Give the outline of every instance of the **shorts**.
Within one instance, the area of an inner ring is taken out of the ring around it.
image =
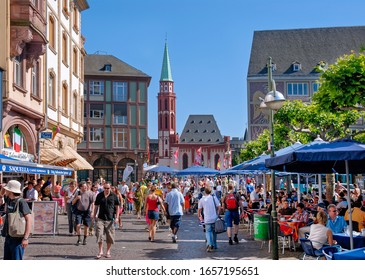
[[[152,210],[148,210],[148,219],[154,220],[158,220],[159,218],[159,212],[157,211]]]
[[[97,243],[102,243],[103,241],[103,233],[105,233],[106,239],[106,243],[113,244],[114,244],[114,238],[115,234],[114,221],[107,221],[100,219],[98,219],[96,225],[96,230],[95,234],[97,239]]]
[[[87,211],[80,211],[78,210],[75,215],[75,223],[76,225],[83,224],[85,226],[90,227],[91,223],[91,220],[90,213],[87,209]]]
[[[232,224],[239,225],[240,220],[239,215],[239,214],[238,210],[226,210],[224,219],[227,225],[227,227],[231,227],[234,225]]]
[[[180,215],[170,215],[170,228],[172,229],[176,228],[179,229],[181,222],[182,216]]]

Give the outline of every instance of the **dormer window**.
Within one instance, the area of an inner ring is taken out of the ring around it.
[[[198,133],[199,131],[200,130],[195,130],[194,134],[195,133]]]
[[[106,64],[99,70],[106,72],[111,72],[112,65],[110,64]]]
[[[295,72],[296,72],[301,70],[301,64],[298,62],[294,62],[292,65],[294,73]]]

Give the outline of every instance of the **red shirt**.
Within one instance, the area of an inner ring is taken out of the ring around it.
[[[159,211],[158,204],[157,205],[158,199],[159,198],[153,199],[152,199],[149,197],[147,197],[147,202],[148,208],[147,208],[148,210]]]

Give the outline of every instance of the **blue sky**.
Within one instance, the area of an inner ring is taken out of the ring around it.
[[[189,114],[214,114],[222,135],[234,137],[243,137],[247,124],[246,97],[247,90],[246,79],[252,41],[253,31],[264,30],[365,25],[365,0],[307,0],[303,1],[283,0],[137,0],[87,0],[91,8],[82,13],[82,33],[86,38],[85,48],[88,54],[100,53],[113,55],[152,77],[148,92],[149,138],[157,138],[157,98],[162,62],[164,44],[167,36],[173,78],[177,100],[177,133],[181,133]]]

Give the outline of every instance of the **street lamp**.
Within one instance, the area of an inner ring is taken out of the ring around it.
[[[274,111],[279,110],[282,106],[285,101],[284,95],[276,90],[275,82],[272,78],[272,59],[270,56],[268,59],[268,89],[269,91],[266,95],[264,99],[260,98],[261,103],[260,104],[260,109],[270,109],[270,121],[271,125],[270,138],[270,157],[275,157],[274,150]],[[272,241],[272,260],[279,260],[278,247],[278,227],[276,205],[276,200],[275,177],[275,171],[271,168],[271,190],[272,210],[271,214],[272,218],[272,234],[273,232]]]

